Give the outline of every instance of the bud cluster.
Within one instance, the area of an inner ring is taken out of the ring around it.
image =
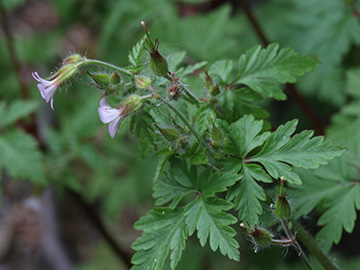
[[[100,90],[104,91],[103,97],[104,96],[105,96],[116,93],[116,91],[120,90],[123,86],[121,82],[121,78],[118,72],[115,71],[111,74],[110,75],[106,73],[91,73],[88,71],[85,72],[92,78],[92,85],[93,85]]]

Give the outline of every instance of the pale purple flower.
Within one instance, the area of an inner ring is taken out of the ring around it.
[[[53,104],[55,91],[61,86],[72,79],[77,76],[78,72],[78,70],[76,66],[72,64],[67,64],[60,69],[48,80],[43,79],[39,76],[37,72],[33,72],[32,74],[33,78],[39,82],[37,86],[43,99],[44,99],[48,104],[50,100],[50,104],[53,111],[54,109]]]
[[[126,107],[114,108],[110,107],[105,98],[102,98],[100,102],[100,106],[98,109],[99,116],[101,121],[104,123],[110,123],[108,127],[109,135],[110,133],[111,138],[115,138],[114,137],[119,131],[118,129],[121,122],[127,115],[125,112],[126,111]]]
[[[58,77],[50,81],[43,79],[39,76],[37,72],[33,72],[32,74],[33,78],[39,82],[40,82],[37,86],[43,99],[44,99],[48,104],[50,100],[50,104],[53,111],[54,110],[53,103],[54,99],[54,95],[56,90],[59,86],[60,85],[60,81],[58,78]]]

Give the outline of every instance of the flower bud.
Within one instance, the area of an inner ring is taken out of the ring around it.
[[[123,112],[121,112],[125,115],[128,115],[135,112],[136,111],[142,107],[143,101],[139,95],[134,94],[129,96],[126,99],[121,102],[122,103],[115,108],[123,108]]]
[[[72,64],[76,64],[83,60],[83,57],[81,55],[77,54],[73,54],[67,57],[63,60],[63,65]]]
[[[97,87],[101,88],[105,88],[105,87],[109,86],[110,82],[110,76],[108,74],[102,73],[98,73],[92,74],[89,72],[85,72],[88,74],[89,74],[95,83]]]
[[[261,248],[270,246],[272,244],[273,238],[272,234],[267,230],[266,229],[255,226],[254,228],[250,228],[242,223],[240,225],[245,231],[252,239],[257,246]]]
[[[117,84],[119,84],[121,80],[120,75],[119,76],[118,72],[115,71],[115,73],[114,71],[110,77],[110,83],[114,85]]]
[[[255,243],[260,247],[266,247],[271,245],[272,243],[272,237],[271,233],[267,230],[262,228],[255,227],[253,230],[253,233],[250,235],[252,236]]]
[[[152,83],[150,78],[143,76],[136,76],[135,79],[135,83],[137,88],[141,89],[145,89],[149,86],[152,84],[150,83]]]

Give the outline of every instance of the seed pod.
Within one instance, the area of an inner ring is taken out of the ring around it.
[[[277,218],[282,219],[288,219],[291,215],[291,207],[286,197],[286,195],[278,195],[277,199],[274,206],[273,207],[273,213]]]

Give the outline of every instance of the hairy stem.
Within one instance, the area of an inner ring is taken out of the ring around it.
[[[298,253],[298,254],[303,260],[307,267],[311,270],[315,270],[315,269],[312,265],[309,259],[304,252],[298,241],[295,240],[294,246]],[[282,219],[280,221],[285,232],[285,233],[289,239],[294,239],[295,237],[292,232],[288,225],[287,221],[288,220]]]
[[[205,143],[205,142],[199,133],[195,130],[191,124],[182,113],[175,108],[169,101],[164,98],[159,96],[158,99],[167,105],[182,121],[189,129],[198,140],[200,144],[204,147],[207,153],[215,160],[216,160],[214,154],[213,149],[210,148],[208,144]]]
[[[103,66],[120,72],[121,73],[129,76],[133,76],[133,74],[129,71],[123,68],[113,65],[109,63],[94,59],[85,59],[83,63],[84,64],[90,64]]]
[[[332,261],[329,258],[324,252],[318,245],[315,241],[296,220],[292,219],[291,222],[292,223],[294,228],[297,232],[298,237],[302,243],[312,255],[313,256],[319,261],[326,270],[339,270],[340,268]]]

